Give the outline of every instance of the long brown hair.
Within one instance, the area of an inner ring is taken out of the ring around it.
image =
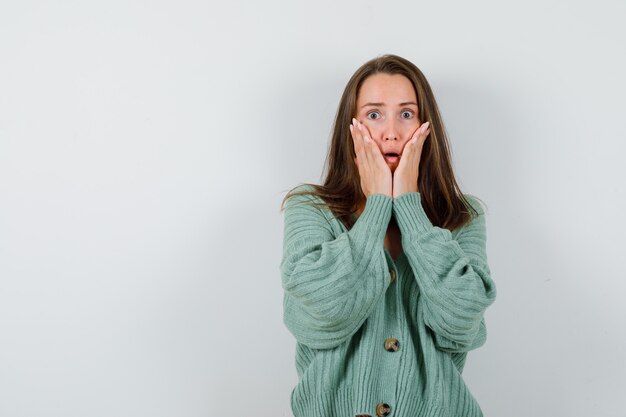
[[[358,94],[365,79],[377,73],[394,74],[401,74],[410,80],[415,90],[418,104],[418,119],[423,123],[430,120],[430,133],[423,147],[419,163],[418,184],[422,205],[432,224],[452,231],[471,221],[470,209],[478,214],[462,193],[455,179],[447,136],[433,93],[427,80],[419,68],[405,58],[390,53],[372,59],[365,63],[352,75],[345,88],[338,106],[333,128],[332,138],[325,163],[326,177],[322,185],[303,183],[311,187],[310,191],[294,192],[301,184],[291,189],[282,201],[281,212],[287,199],[294,195],[309,194],[318,196],[338,219],[351,229],[355,219],[353,215],[365,198],[361,188],[358,168],[354,160],[356,156],[349,126],[356,113],[356,106]]]

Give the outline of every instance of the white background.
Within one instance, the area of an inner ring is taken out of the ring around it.
[[[0,416],[290,416],[289,395],[297,380],[294,361],[295,340],[282,323],[282,291],[279,272],[283,226],[279,203],[290,188],[302,182],[320,182],[333,120],[344,84],[362,63],[383,53],[395,53],[414,62],[430,81],[450,136],[456,172],[463,191],[478,195],[487,205],[488,254],[499,297],[487,311],[488,343],[468,355],[464,378],[487,416],[626,416],[623,399],[626,365],[625,248],[625,115],[624,1],[533,1],[517,2],[337,2],[65,1],[0,3]]]

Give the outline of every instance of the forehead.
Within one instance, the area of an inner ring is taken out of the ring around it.
[[[357,99],[357,107],[367,102],[383,102],[391,105],[395,105],[401,102],[410,101],[416,101],[416,93],[410,80],[401,74],[389,74],[379,73],[369,76],[365,80],[361,86]]]

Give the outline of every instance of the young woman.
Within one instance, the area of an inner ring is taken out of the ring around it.
[[[487,261],[485,213],[475,196],[461,193],[454,176],[447,138],[433,93],[423,73],[410,61],[395,55],[383,55],[367,62],[351,77],[340,100],[327,161],[327,177],[322,185],[302,184],[285,196],[283,256],[280,266],[284,299],[284,324],[297,340],[295,364],[300,381],[291,393],[290,404],[295,417],[397,416],[402,417],[482,417],[482,410],[461,376],[468,352],[486,343],[485,311],[496,299],[496,290]]]

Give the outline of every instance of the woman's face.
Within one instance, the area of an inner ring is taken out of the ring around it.
[[[421,124],[417,117],[418,111],[416,96],[413,86],[409,79],[399,74],[392,74],[378,73],[368,77],[361,86],[357,100],[357,105],[355,118],[365,125],[385,158],[392,172],[398,165],[400,157],[405,145],[412,137]],[[396,153],[397,157],[388,156],[389,153]]]

